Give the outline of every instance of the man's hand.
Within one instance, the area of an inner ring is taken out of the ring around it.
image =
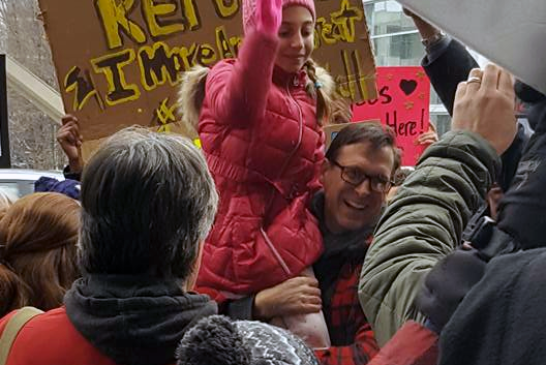
[[[430,126],[428,131],[418,136],[415,143],[419,145],[429,146],[430,145],[437,142],[439,140],[438,135],[432,122],[430,122]]]
[[[69,115],[65,115],[62,119],[62,126],[58,131],[57,136],[57,140],[68,159],[69,163],[70,171],[77,174],[83,170],[83,161],[81,153],[81,148],[83,140],[79,130],[79,123],[76,117]]]
[[[510,146],[517,132],[517,127],[515,115],[515,97],[513,85],[514,81],[512,75],[505,70],[493,64],[488,64],[483,72],[478,69],[473,69],[470,74],[469,81],[460,83],[456,91],[452,124],[452,130],[467,130],[479,134],[491,144],[500,156]]]
[[[317,279],[303,276],[290,279],[274,287],[259,292],[255,297],[253,318],[257,319],[267,321],[274,317],[321,312],[322,306],[321,295]]]
[[[271,34],[277,34],[279,29],[282,22],[282,12],[283,0],[257,0],[256,7],[256,19],[258,28],[266,33]]]
[[[404,14],[410,17],[413,21],[420,34],[422,39],[427,39],[440,32],[440,30],[430,24],[417,15],[406,8],[403,9]]]

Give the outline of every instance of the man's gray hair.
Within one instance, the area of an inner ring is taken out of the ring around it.
[[[177,135],[155,133],[142,128],[131,127],[115,134],[102,145],[86,167],[82,185],[82,201],[81,264],[84,271],[90,273],[115,274],[152,274],[158,276],[174,276],[185,280],[191,272],[196,259],[200,242],[206,238],[213,223],[218,203],[218,195],[204,157],[189,139]]]

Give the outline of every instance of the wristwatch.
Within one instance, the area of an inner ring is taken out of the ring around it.
[[[430,36],[421,40],[422,44],[426,47],[424,48],[428,49],[433,45],[440,41],[441,40],[445,37],[445,34],[443,32],[439,31]]]

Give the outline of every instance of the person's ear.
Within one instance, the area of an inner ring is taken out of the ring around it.
[[[198,251],[197,256],[194,263],[193,268],[191,273],[184,284],[184,288],[183,286],[184,291],[193,291],[195,287],[201,264],[203,249],[204,245],[204,241],[201,241],[198,246]]]

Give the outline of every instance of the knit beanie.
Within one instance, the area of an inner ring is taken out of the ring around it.
[[[318,361],[311,350],[301,340],[286,330],[256,321],[233,321],[226,317],[215,315],[203,319],[194,327],[185,334],[177,350],[176,357],[179,365],[318,365]]]
[[[245,35],[252,26],[254,22],[254,18],[256,11],[256,2],[262,0],[243,0],[243,26]],[[313,19],[316,19],[316,16],[314,0],[283,0],[283,8],[291,6],[302,6],[307,8],[311,13]],[[268,1],[274,1],[270,0]]]

